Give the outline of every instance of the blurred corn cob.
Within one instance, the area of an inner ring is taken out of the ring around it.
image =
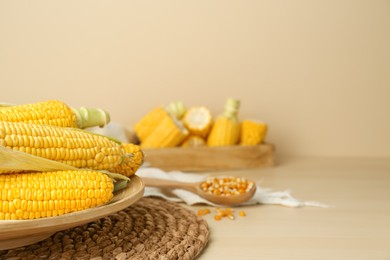
[[[56,171],[54,172],[32,173],[0,175],[0,220],[14,220],[33,219],[58,216],[68,213],[83,210],[105,204],[112,199],[114,186],[113,181],[109,176],[97,171]]]
[[[140,144],[141,148],[161,148],[174,147],[180,145],[189,134],[187,129],[183,126],[182,122],[168,115],[161,119],[161,120],[157,126],[149,136]]]
[[[198,107],[193,107],[188,110],[185,114],[183,118],[183,120],[185,127],[189,130],[190,134],[195,135],[197,135],[201,137],[206,138],[209,133],[210,130],[212,125],[212,116],[210,111],[206,107],[202,106]]]
[[[241,122],[240,139],[240,145],[256,145],[261,144],[264,140],[268,130],[268,126],[266,123],[256,120],[252,120],[246,119],[248,120],[244,120]]]
[[[134,129],[135,133],[137,137],[141,143],[145,141],[146,139],[152,132],[157,126],[164,117],[169,116],[163,107],[157,107],[152,110],[145,115],[142,119],[135,124]]]
[[[134,130],[137,137],[142,144],[165,118],[174,118],[180,120],[184,114],[186,110],[184,104],[181,102],[170,102],[166,107],[160,106],[155,108],[150,111],[134,125]]]
[[[51,160],[58,161],[77,168],[86,168],[98,170],[118,169],[117,173],[128,176],[134,174],[134,169],[138,169],[137,164],[133,164],[133,160],[128,160],[128,158],[139,158],[144,155],[141,153],[133,154],[123,147],[120,142],[102,135],[95,134],[81,129],[55,126],[30,124],[17,122],[10,122],[0,121],[0,145],[9,148]]]
[[[109,113],[101,109],[80,107],[82,108],[76,109],[72,108],[60,101],[56,100],[48,100],[50,101],[36,102],[38,103],[19,105],[9,105],[5,106],[0,109],[0,121],[21,122],[50,125],[65,127],[84,128],[96,126],[102,127],[110,122],[110,117]]]
[[[240,131],[240,124],[237,116],[240,104],[238,100],[230,98],[226,101],[224,113],[218,116],[215,121],[208,136],[207,141],[207,146],[225,146],[234,145],[238,143]]]

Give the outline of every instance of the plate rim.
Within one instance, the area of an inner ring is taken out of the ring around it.
[[[133,175],[125,188],[115,193],[113,199],[107,204],[96,207],[70,213],[64,214],[60,216],[27,220],[0,220],[0,241],[5,241],[10,239],[14,239],[24,237],[27,235],[35,235],[49,233],[53,233],[70,228],[82,225],[107,216],[125,208],[136,202],[143,197],[145,186],[142,180],[139,176]],[[131,192],[130,196],[126,196],[126,192]]]

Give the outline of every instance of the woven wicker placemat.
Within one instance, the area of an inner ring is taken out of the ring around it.
[[[59,232],[44,240],[28,246],[7,250],[0,251],[0,259],[83,259],[87,260],[108,259],[195,259],[206,245],[209,237],[209,229],[206,221],[198,216],[193,212],[176,203],[156,198],[148,198],[144,197],[128,208],[91,223]]]

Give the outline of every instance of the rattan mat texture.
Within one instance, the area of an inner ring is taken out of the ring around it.
[[[93,222],[81,226],[58,232],[46,239],[34,244],[18,248],[0,251],[0,259],[75,259],[95,260],[102,259],[195,259],[207,245],[209,234],[209,228],[206,221],[187,208],[185,208],[178,203],[166,201],[159,198],[145,197],[123,210]]]

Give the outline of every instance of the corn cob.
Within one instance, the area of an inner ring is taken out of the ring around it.
[[[268,125],[266,123],[256,120],[251,120],[247,119],[242,121],[241,124],[240,129],[241,127],[240,134],[240,145],[257,145],[263,142],[267,133],[268,129]]]
[[[0,220],[16,220],[33,219],[58,216],[68,213],[83,210],[105,204],[112,199],[114,186],[112,179],[105,174],[95,171],[57,171],[55,172],[31,173],[0,175]]]
[[[207,139],[207,146],[225,146],[234,145],[238,143],[240,131],[240,124],[237,117],[239,106],[239,101],[231,98],[226,101],[225,109],[223,114],[217,117],[214,123]]]
[[[187,136],[189,134],[187,129],[183,126],[181,121],[179,121],[169,116],[163,119],[155,129],[148,137],[145,141],[140,144],[141,148],[159,148],[174,147],[179,145]]]
[[[201,106],[199,107],[193,107],[188,110],[183,119],[184,124],[189,131],[191,135],[197,135],[201,137],[206,138],[211,128],[212,124],[212,119],[211,112],[205,107]]]
[[[197,147],[204,146],[206,145],[206,141],[202,137],[195,135],[190,135],[185,139],[181,145],[181,147]]]
[[[126,150],[121,146],[121,143],[105,136],[96,134],[79,129],[44,125],[40,125],[0,121],[0,145],[5,147],[48,159],[60,162],[78,168],[87,168],[97,170],[102,170],[113,169],[119,165],[133,167],[130,161],[125,159],[132,154],[127,154]]]
[[[183,116],[186,110],[185,105],[181,102],[171,102],[165,107],[160,106],[153,109],[149,112],[140,120],[134,125],[134,130],[137,137],[141,143],[145,141],[149,136],[165,118],[170,117],[180,120]]]
[[[163,107],[157,107],[152,110],[148,113],[139,121],[135,124],[134,129],[135,133],[137,137],[141,143],[145,141],[146,139],[154,130],[163,119],[164,118],[169,116],[166,111]]]
[[[66,127],[85,128],[95,126],[99,126],[101,127],[109,123],[110,117],[108,113],[102,109],[88,108],[82,107],[78,109],[71,108],[61,101],[53,100],[48,100],[50,101],[39,102],[31,104],[17,105],[11,105],[0,109],[0,121],[18,122],[22,122],[38,124],[43,124]]]
[[[126,154],[126,155],[123,162],[115,167],[107,170],[111,172],[119,173],[128,177],[135,174],[136,172],[143,163],[144,161],[144,154],[143,152],[138,145],[130,143],[123,143],[122,146]]]

